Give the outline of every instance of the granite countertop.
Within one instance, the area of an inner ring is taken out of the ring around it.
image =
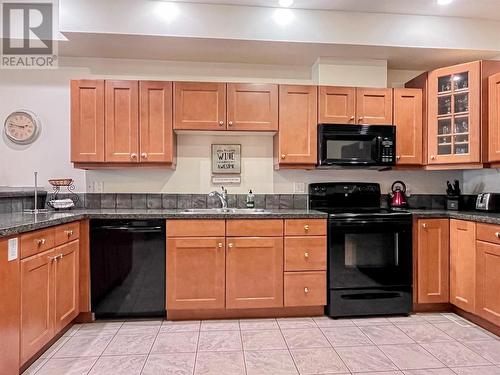
[[[274,219],[313,218],[327,218],[327,214],[313,210],[290,209],[274,210],[266,210],[266,213],[253,214],[243,213],[187,213],[180,209],[81,209],[83,210],[59,211],[51,211],[37,215],[20,213],[0,214],[0,237],[21,233],[83,219],[201,219]],[[494,213],[475,211],[457,211],[422,209],[409,209],[415,218],[448,218],[500,225],[500,213]]]
[[[499,224],[500,226],[500,213],[487,212],[481,211],[461,211],[421,209],[410,209],[409,211],[417,218],[440,218],[438,217],[478,222],[480,223]]]
[[[34,194],[34,188],[32,187],[14,187],[0,186],[0,198],[8,197],[10,198],[14,197],[18,197],[33,196]],[[38,191],[38,195],[43,195],[47,194],[47,191],[43,188],[39,188]]]
[[[0,237],[7,236],[75,221],[87,218],[92,219],[274,219],[313,218],[327,218],[327,214],[318,211],[302,209],[292,209],[268,210],[264,213],[255,214],[243,213],[187,213],[180,209],[102,209],[98,210],[92,209],[81,209],[83,210],[60,211],[50,211],[47,213],[41,213],[36,215],[19,213],[4,214],[0,214]]]

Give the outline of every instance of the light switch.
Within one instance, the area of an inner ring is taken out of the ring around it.
[[[17,259],[18,257],[18,239],[17,237],[8,240],[8,261],[12,261]]]

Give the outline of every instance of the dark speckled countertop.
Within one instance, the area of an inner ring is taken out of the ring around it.
[[[267,219],[274,218],[278,219],[301,218],[327,218],[326,214],[318,211],[297,209],[269,210],[265,213],[256,214],[240,213],[186,213],[181,209],[170,210],[166,209],[106,209],[96,210],[86,209],[57,212],[53,211],[36,215],[19,213],[0,214],[0,237],[31,231],[87,218],[92,219]],[[410,212],[417,218],[448,218],[500,225],[500,213],[493,213],[474,211],[459,211],[410,209]]]
[[[412,212],[413,216],[417,218],[447,218],[470,221],[493,224],[500,224],[500,213],[496,213],[480,211],[462,211],[440,210],[429,210],[411,209],[408,211]]]
[[[268,210],[264,213],[255,214],[243,213],[187,213],[180,209],[171,210],[165,209],[106,209],[96,210],[86,209],[84,210],[75,210],[58,212],[52,211],[35,215],[31,214],[16,213],[6,214],[0,214],[0,237],[7,236],[75,221],[87,218],[92,219],[266,219],[313,218],[327,218],[326,214],[318,211],[310,210],[292,209]]]

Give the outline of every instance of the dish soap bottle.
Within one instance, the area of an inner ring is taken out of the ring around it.
[[[247,195],[246,200],[246,207],[249,208],[255,208],[255,196],[252,191],[251,189]]]

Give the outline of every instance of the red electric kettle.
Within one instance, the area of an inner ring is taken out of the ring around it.
[[[399,208],[406,207],[409,205],[408,204],[405,193],[406,193],[406,186],[404,182],[398,180],[393,183],[391,187],[391,191],[390,195],[391,199],[390,202],[390,206],[394,208]]]

